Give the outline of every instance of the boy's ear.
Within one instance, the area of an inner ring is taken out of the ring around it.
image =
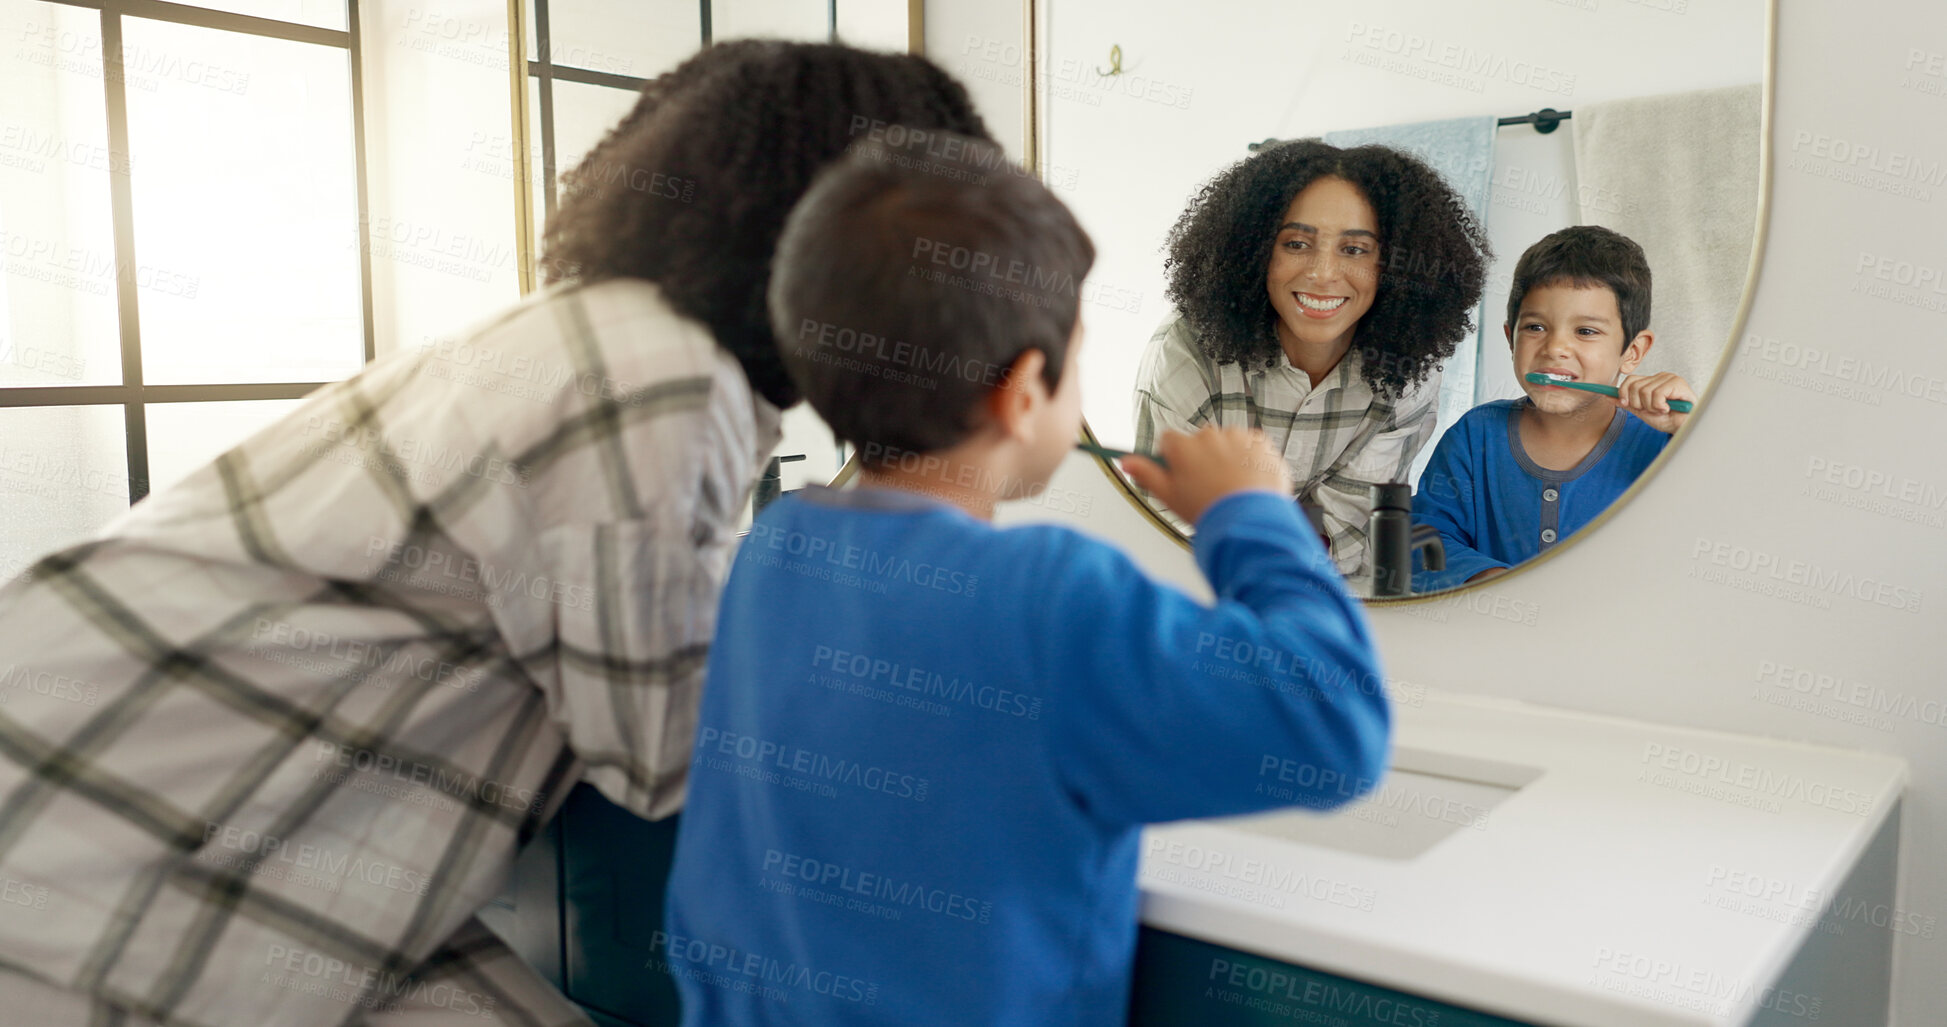
[[[1623,372],[1633,373],[1650,350],[1655,339],[1652,332],[1645,330],[1640,332],[1626,345],[1622,358],[1620,368]]]
[[[999,384],[988,392],[986,406],[993,424],[1008,436],[1020,436],[1031,414],[1049,399],[1042,376],[1047,356],[1039,349],[1028,349],[1021,353],[1005,371]]]
[[[1512,338],[1512,324],[1504,321],[1503,329],[1504,337],[1507,341],[1511,349],[1513,345]]]

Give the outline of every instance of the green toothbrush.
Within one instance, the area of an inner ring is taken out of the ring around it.
[[[1162,457],[1151,454],[1115,449],[1086,442],[1077,442],[1076,449],[1112,460],[1125,456],[1142,456],[1154,462],[1164,469],[1168,469],[1168,464]]]
[[[1552,386],[1594,393],[1614,398],[1619,397],[1619,390],[1612,386],[1577,381],[1563,377],[1540,372],[1530,372],[1524,376],[1527,381],[1534,384]],[[1686,413],[1693,409],[1693,405],[1690,401],[1673,399],[1666,402],[1671,412]]]

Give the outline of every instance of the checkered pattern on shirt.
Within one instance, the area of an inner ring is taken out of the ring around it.
[[[1296,497],[1322,507],[1334,562],[1348,578],[1366,573],[1370,485],[1405,480],[1417,453],[1431,438],[1437,422],[1438,372],[1396,400],[1377,396],[1358,374],[1361,364],[1357,351],[1349,352],[1315,388],[1306,373],[1281,360],[1274,367],[1246,371],[1238,363],[1214,361],[1199,350],[1192,328],[1174,313],[1153,334],[1139,366],[1135,396],[1136,448],[1153,453],[1157,437],[1166,430],[1188,433],[1208,424],[1259,428],[1284,458],[1293,478]]]
[[[425,996],[408,974],[502,887],[513,856],[582,776],[638,815],[662,816],[681,806],[702,671],[740,503],[778,435],[777,417],[701,325],[679,318],[648,283],[622,281],[540,294],[459,342],[394,356],[313,395],[299,409],[170,489],[139,504],[95,540],[47,557],[0,593],[0,895],[29,900],[0,907],[0,963],[164,1023],[186,1027],[343,1024],[400,995]]]

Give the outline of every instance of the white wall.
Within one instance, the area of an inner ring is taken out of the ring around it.
[[[1868,19],[1849,5],[1784,0],[1780,14],[1773,198],[1761,280],[1746,333],[1667,462],[1578,542],[1485,588],[1420,603],[1371,610],[1390,673],[1403,681],[1660,722],[1775,736],[1904,756],[1914,776],[1904,818],[1896,936],[1895,1023],[1907,1027],[1941,1023],[1947,995],[1947,773],[1947,680],[1932,647],[1947,634],[1947,460],[1939,448],[1947,421],[1947,135],[1947,8],[1922,0],[1877,5]],[[1189,555],[1126,516],[1106,479],[1074,460],[1057,483],[1078,491],[1086,519],[1049,507],[1034,511],[1115,539],[1159,575],[1182,578]]]

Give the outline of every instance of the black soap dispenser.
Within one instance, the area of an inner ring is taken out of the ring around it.
[[[1374,484],[1371,489],[1372,507],[1368,525],[1368,539],[1372,573],[1371,596],[1376,597],[1404,596],[1411,593],[1412,555],[1415,549],[1426,548],[1425,560],[1428,571],[1445,570],[1444,548],[1436,529],[1426,525],[1415,526],[1411,519],[1411,486],[1403,482]]]

